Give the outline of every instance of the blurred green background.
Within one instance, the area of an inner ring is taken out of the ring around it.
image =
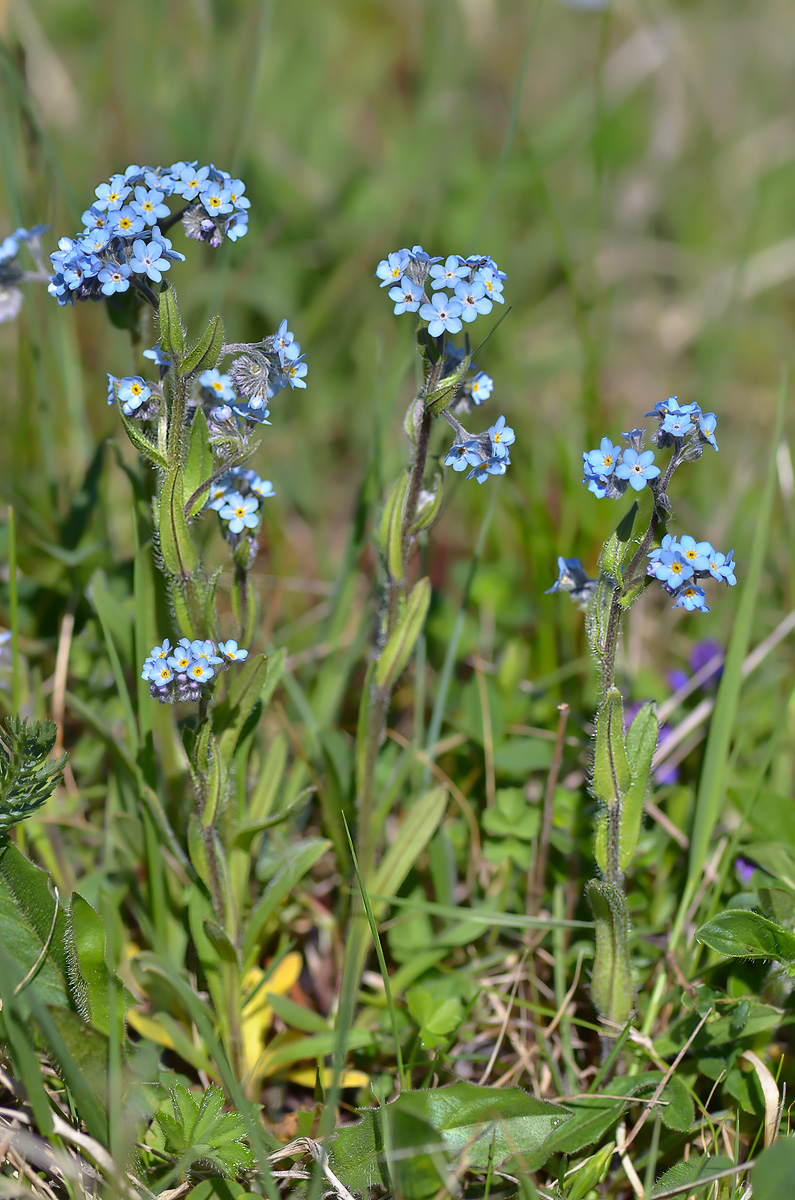
[[[420,241],[431,254],[488,252],[507,270],[509,314],[477,362],[496,380],[488,420],[503,412],[518,434],[512,468],[502,483],[461,651],[493,662],[511,647],[518,677],[535,682],[576,662],[574,686],[592,696],[579,613],[543,591],[554,581],[556,555],[577,555],[592,569],[601,542],[620,516],[619,507],[595,501],[581,484],[581,452],[640,423],[656,401],[674,393],[717,413],[720,451],[679,472],[672,489],[677,527],[748,559],[756,490],[767,469],[778,376],[790,353],[795,266],[792,225],[795,146],[790,53],[795,21],[789,0],[619,0],[603,8],[554,0],[338,1],[328,4],[201,0],[105,5],[55,0],[8,0],[0,6],[2,120],[0,124],[0,234],[33,222],[49,223],[48,247],[76,231],[96,185],[131,162],[212,161],[244,178],[252,204],[249,236],[217,252],[174,238],[188,258],[170,272],[191,330],[218,310],[233,340],[258,339],[287,317],[311,364],[307,390],[279,396],[257,466],[278,490],[257,571],[266,601],[265,638],[283,636],[297,649],[314,637],[313,613],[339,567],[362,479],[374,463],[373,500],[406,459],[400,421],[414,384],[409,318],[396,319],[372,272],[387,251]],[[64,310],[31,285],[21,319],[0,329],[4,408],[0,463],[3,496],[16,501],[22,521],[23,635],[53,649],[66,592],[97,564],[90,554],[68,571],[46,546],[61,543],[97,445],[121,432],[105,400],[105,374],[140,371],[126,336],[110,326],[100,305]],[[728,637],[737,595],[714,590],[710,617],[671,614],[661,593],[633,611],[623,667],[636,695],[665,692],[664,670],[684,661],[695,636]],[[490,490],[449,476],[445,514],[430,539],[429,562],[437,593],[430,661],[437,667]],[[785,445],[778,453],[780,492],[756,641],[792,606],[792,468]],[[109,545],[122,562],[132,555],[128,482],[109,454],[96,484],[103,501],[80,531],[82,548]],[[763,668],[760,686],[771,696],[792,668],[788,649]],[[376,556],[364,554],[354,614],[367,605]],[[55,589],[51,607],[25,608],[30,578]]]

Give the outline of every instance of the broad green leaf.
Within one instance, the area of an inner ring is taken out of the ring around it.
[[[409,1012],[419,1029],[422,1045],[431,1048],[446,1044],[448,1037],[460,1024],[463,1016],[463,1005],[458,997],[450,997],[440,1000],[433,996],[428,988],[418,985],[407,990],[405,999]]]
[[[566,1124],[555,1129],[538,1152],[534,1153],[524,1165],[529,1170],[538,1170],[552,1154],[572,1155],[597,1142],[611,1129],[626,1110],[634,1096],[646,1098],[655,1092],[663,1078],[662,1071],[653,1071],[634,1076],[617,1076],[604,1085],[605,1093],[581,1096],[565,1100],[565,1107],[569,1114]],[[669,1098],[663,1091],[662,1102]]]
[[[596,738],[592,785],[594,796],[609,808],[626,794],[632,781],[625,748],[623,729],[623,707],[620,693],[617,688],[611,688],[600,707],[596,719]]]
[[[164,480],[160,500],[159,529],[160,550],[167,572],[180,579],[187,579],[194,573],[197,564],[196,552],[190,537],[183,509],[185,497],[182,466],[176,464],[167,474]]]
[[[765,916],[779,925],[791,929],[795,926],[795,894],[788,889],[773,887],[760,887],[758,889],[759,902]]]
[[[408,482],[408,473],[404,472],[392,486],[386,500],[381,520],[379,535],[379,545],[390,575],[393,580],[401,580],[403,576],[403,523],[405,499]]]
[[[3,1035],[13,1068],[23,1084],[39,1131],[45,1135],[52,1132],[53,1124],[49,1097],[44,1087],[40,1062],[31,1039],[28,1018],[28,1008],[26,992],[20,988],[24,975],[18,964],[5,952],[5,927],[2,926],[0,941],[0,1000],[2,1004],[2,1027]]]
[[[617,887],[602,881],[592,880],[586,886],[586,896],[593,912],[596,932],[596,943],[591,985],[591,999],[602,1016],[620,1026],[625,1024],[633,1008],[633,989],[627,941],[628,935],[628,911],[625,897]]]
[[[739,909],[732,909],[717,915],[698,929],[695,935],[698,940],[725,957],[756,958],[772,959],[791,967],[795,966],[795,935],[767,918],[755,912]]]
[[[180,370],[181,376],[186,377],[200,370],[206,370],[214,368],[219,358],[224,338],[223,327],[220,316],[211,318],[203,335],[183,359]]]
[[[780,1024],[784,1015],[781,1009],[755,1000],[741,1002],[749,1005],[749,1012],[739,1028],[735,1016],[738,1004],[730,1014],[708,1022],[697,1035],[693,1043],[694,1051],[709,1046],[722,1046],[772,1030]],[[698,1014],[689,1014],[671,1024],[666,1032],[654,1041],[654,1051],[662,1057],[668,1057],[678,1052],[693,1033],[699,1019]]]
[[[178,369],[179,369],[185,346],[182,326],[177,304],[175,291],[169,284],[164,282],[158,298],[158,324],[160,343],[162,351],[171,357]]]
[[[692,1098],[688,1089],[684,1083],[677,1075],[673,1075],[666,1085],[661,1097],[662,1105],[661,1114],[663,1123],[667,1128],[681,1132],[688,1132],[694,1120],[694,1107]]]
[[[405,668],[413,652],[425,621],[431,597],[431,581],[426,577],[417,582],[412,591],[395,629],[382,651],[375,670],[375,678],[376,686],[387,691],[391,691]]]
[[[194,413],[191,430],[188,456],[184,469],[184,501],[189,510],[185,516],[192,517],[202,508],[209,491],[209,480],[213,472],[213,458],[206,418],[202,408],[198,407]],[[208,485],[192,500],[195,493],[206,482]]]
[[[795,1137],[782,1137],[763,1152],[756,1161],[751,1174],[753,1200],[787,1200],[795,1194]]]
[[[46,1004],[67,1006],[71,1003],[68,986],[65,948],[67,923],[65,913],[50,891],[48,873],[33,864],[9,841],[3,839],[0,843],[0,942],[6,956],[17,968],[20,981],[36,968],[25,988],[33,988]]]
[[[714,1195],[714,1189],[707,1181],[698,1186],[700,1181],[706,1181],[720,1172],[729,1169],[735,1165],[727,1156],[711,1156],[699,1154],[670,1168],[658,1179],[651,1193],[651,1200],[660,1200],[664,1197],[674,1195],[692,1197],[696,1200],[707,1200],[707,1196]],[[753,1200],[757,1198],[756,1189]],[[769,1200],[773,1200],[772,1194]]]
[[[776,842],[748,843],[742,847],[742,853],[758,865],[766,873],[778,879],[795,892],[795,856],[791,848]]]
[[[361,1191],[375,1184],[391,1188],[385,1147],[389,1140],[383,1121],[397,1111],[419,1119],[432,1129],[449,1161],[457,1161],[464,1152],[470,1165],[477,1167],[498,1166],[511,1158],[518,1162],[538,1151],[554,1130],[570,1117],[568,1110],[558,1105],[529,1096],[518,1088],[491,1088],[460,1081],[448,1087],[404,1092],[393,1102],[383,1107],[360,1110],[362,1119],[358,1124],[342,1127],[329,1145],[329,1162],[335,1172],[352,1191]]]

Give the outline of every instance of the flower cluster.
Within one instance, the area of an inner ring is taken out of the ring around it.
[[[507,277],[491,257],[482,255],[430,257],[420,245],[391,253],[379,263],[376,272],[382,287],[390,287],[389,296],[395,303],[394,312],[398,315],[407,312],[417,313],[420,320],[427,323],[427,335],[440,341],[441,366],[438,375],[438,386],[443,387],[446,379],[455,376],[455,384],[448,404],[440,414],[454,429],[454,441],[443,462],[458,472],[468,471],[467,477],[483,484],[490,475],[503,475],[510,464],[509,448],[516,436],[502,415],[484,432],[472,435],[457,419],[455,413],[467,413],[490,397],[494,386],[493,380],[468,360],[467,371],[460,371],[466,351],[444,340],[445,334],[459,333],[464,325],[491,311],[495,302],[504,304],[503,285]]]
[[[225,354],[241,351],[232,361],[227,374],[216,368],[204,370],[194,385],[193,410],[201,404],[207,417],[211,435],[228,442],[236,440],[252,427],[247,423],[270,424],[268,402],[283,389],[305,388],[308,367],[299,343],[288,329],[284,318],[275,334],[251,345],[224,347]],[[108,404],[119,402],[125,415],[144,420],[157,420],[164,403],[163,382],[172,365],[170,358],[157,346],[142,352],[158,366],[159,382],[151,382],[138,375],[118,378],[108,373]]]
[[[262,480],[254,470],[234,467],[222,475],[211,487],[205,508],[216,511],[222,521],[227,522],[227,539],[235,544],[243,531],[256,529],[260,522],[259,508],[262,503],[276,495],[270,480]]]
[[[376,275],[381,281],[381,288],[389,287],[388,296],[395,302],[394,313],[398,315],[407,312],[418,313],[420,320],[428,323],[428,333],[432,337],[461,332],[462,326],[491,311],[494,303],[504,303],[503,284],[507,277],[490,256],[470,255],[467,259],[453,253],[442,262],[441,257],[432,258],[417,244],[410,250],[406,248],[391,253],[377,265]]]
[[[620,498],[629,487],[638,492],[661,475],[660,469],[654,462],[654,451],[642,449],[645,430],[634,429],[622,435],[629,444],[623,448],[608,437],[602,439],[599,448],[583,453],[584,482],[598,498]],[[705,444],[718,450],[715,434],[717,420],[714,413],[704,413],[696,403],[678,405],[678,397],[674,396],[658,403],[646,416],[656,416],[659,425],[650,440],[659,449],[674,447],[665,478],[666,485],[677,466],[686,461],[692,461],[701,456]]]
[[[235,640],[220,642],[217,647],[211,640],[190,640],[182,637],[174,648],[167,637],[161,645],[155,646],[143,664],[141,678],[150,683],[150,695],[163,703],[194,702],[199,699],[216,673],[216,669],[225,670],[232,662],[244,660],[248,655],[248,649],[239,648]]]
[[[686,535],[678,539],[667,533],[662,539],[661,545],[648,553],[647,574],[658,580],[667,592],[676,598],[673,608],[682,607],[690,611],[709,611],[704,590],[697,582],[710,577],[729,586],[736,585],[735,567],[732,550],[727,555],[715,550],[708,541],[696,542],[693,537]]]
[[[212,165],[199,167],[196,162],[178,162],[165,169],[132,165],[95,189],[95,199],[82,215],[83,228],[74,238],[62,237],[51,259],[53,271],[47,288],[62,306],[77,300],[100,299],[128,291],[131,286],[151,297],[150,283],[159,284],[173,261],[184,259],[165,234],[180,218],[187,237],[218,247],[225,236],[234,241],[246,233],[250,202],[244,195],[244,183]],[[173,213],[166,200],[185,202]]]
[[[480,485],[485,482],[489,475],[503,475],[510,464],[509,448],[515,440],[514,430],[506,424],[505,417],[501,415],[493,425],[483,434],[473,437],[446,411],[443,415],[454,428],[456,435],[454,442],[444,460],[444,466],[451,466],[457,473],[471,467],[466,478],[475,478]]]
[[[40,237],[47,230],[47,226],[34,226],[30,230],[20,227],[0,242],[0,323],[12,320],[18,315],[22,302],[22,293],[17,284],[32,279],[41,280],[44,270],[41,255]],[[18,254],[25,246],[37,269],[34,273],[26,270],[18,263]]]

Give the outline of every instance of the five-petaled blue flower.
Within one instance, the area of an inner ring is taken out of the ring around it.
[[[629,484],[634,490],[638,491],[645,487],[647,481],[657,477],[660,473],[660,469],[653,465],[654,455],[652,451],[638,452],[630,447],[623,451],[622,461],[616,469],[616,474],[619,478],[628,480]]]
[[[230,532],[234,534],[241,533],[244,528],[253,529],[259,524],[258,507],[258,500],[252,496],[244,498],[236,491],[226,497],[226,503],[219,511],[219,515],[223,520],[228,521]]]
[[[445,332],[456,333],[462,329],[462,323],[461,319],[462,305],[457,299],[448,297],[444,292],[436,292],[433,296],[431,302],[423,304],[418,311],[421,319],[429,322],[428,333],[433,337],[437,337]]]

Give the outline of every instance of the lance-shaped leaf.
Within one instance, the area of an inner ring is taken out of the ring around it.
[[[171,358],[179,370],[185,347],[184,337],[174,289],[168,284],[164,282],[159,295],[158,308],[158,319],[161,350]]]
[[[379,532],[379,545],[392,579],[399,580],[403,578],[403,520],[405,499],[408,482],[408,474],[404,472],[391,488],[384,507]]]
[[[430,490],[421,494],[416,518],[408,532],[414,534],[429,529],[437,518],[441,509],[443,494],[443,471],[436,469],[433,484]]]
[[[586,630],[591,651],[600,661],[605,655],[610,612],[612,601],[613,589],[607,576],[600,574],[587,610],[586,623]]]
[[[202,830],[212,826],[227,796],[228,788],[228,770],[215,738],[212,734],[209,720],[205,721],[199,729],[194,745],[192,770],[196,788],[202,802],[200,819]]]
[[[614,687],[609,690],[599,709],[596,720],[596,737],[592,787],[594,796],[609,807],[618,802],[627,792],[632,782],[625,748],[623,730],[623,708],[620,692]]]
[[[203,409],[199,407],[195,412],[192,423],[188,456],[184,469],[184,482],[186,517],[194,516],[202,507],[208,495],[213,466],[213,460],[207,424]],[[196,496],[199,487],[206,485]]]
[[[430,409],[434,416],[439,416],[452,398],[457,387],[468,371],[472,360],[472,355],[471,351],[465,354],[457,368],[451,373],[444,377],[433,391],[425,395],[424,399],[426,409]]]
[[[183,471],[181,465],[176,465],[166,475],[161,493],[159,521],[160,549],[166,569],[172,575],[180,579],[185,579],[191,576],[197,565],[196,552],[190,537],[184,512],[184,488]]]
[[[134,1001],[118,978],[109,971],[105,957],[106,939],[104,921],[87,901],[77,893],[73,893],[68,922],[66,945],[66,957],[70,988],[79,1015],[87,1024],[109,1036],[111,1016],[109,994],[111,988],[115,988],[117,997],[114,1008],[118,1037],[123,1036],[123,1012]]]
[[[486,1169],[512,1160],[519,1164],[539,1149],[552,1132],[570,1117],[568,1110],[551,1102],[530,1097],[518,1088],[483,1087],[463,1080],[447,1087],[403,1092],[395,1101],[379,1108],[360,1110],[361,1122],[341,1128],[329,1146],[329,1164],[351,1191],[365,1191],[374,1184],[393,1189],[394,1160],[415,1160],[416,1169],[411,1176],[413,1198],[430,1194],[422,1186],[425,1173],[432,1195],[434,1173],[422,1159],[435,1152],[450,1164],[464,1158],[473,1167]],[[436,1136],[430,1143],[426,1134],[413,1146],[404,1142],[401,1155],[390,1153],[394,1145],[393,1133],[400,1134],[394,1120],[397,1114],[420,1122]]]
[[[631,538],[635,520],[639,506],[637,499],[604,544],[600,560],[600,569],[616,581],[620,580],[622,566],[631,544]]]
[[[216,365],[223,345],[224,337],[223,327],[220,316],[216,316],[210,320],[204,333],[185,357],[181,365],[180,375],[186,377],[196,372],[211,369]]]
[[[654,704],[649,702],[638,711],[625,737],[625,747],[632,782],[623,799],[620,816],[619,835],[620,867],[622,871],[627,869],[633,859],[640,833],[645,798],[649,783],[652,762],[657,744],[659,725]],[[603,811],[599,816],[595,844],[596,861],[603,872],[607,873],[607,813]]]
[[[622,609],[627,610],[631,608],[647,588],[652,582],[652,576],[645,575],[634,579],[631,583],[624,588],[618,598],[618,602]]]
[[[165,470],[167,466],[166,459],[155,444],[143,433],[141,427],[127,417],[123,411],[121,403],[117,398],[117,408],[121,421],[129,439],[133,446],[143,457],[161,470]]]
[[[602,1016],[620,1026],[625,1024],[633,1009],[633,993],[628,944],[628,912],[626,900],[619,888],[603,881],[591,880],[586,886],[586,895],[594,916],[596,937],[595,955],[591,984],[591,1000]]]
[[[266,682],[268,671],[268,657],[264,653],[251,657],[234,677],[227,696],[223,704],[217,711],[216,727],[226,725],[219,737],[218,744],[222,755],[228,763],[231,759],[236,743],[246,721],[260,697]]]
[[[425,621],[431,597],[431,586],[429,578],[425,577],[417,582],[411,593],[396,628],[383,650],[376,666],[375,681],[377,687],[391,691],[405,668],[414,650]]]
[[[734,909],[720,913],[698,929],[695,936],[700,941],[725,957],[754,958],[770,959],[784,964],[791,969],[795,966],[795,935],[769,919],[751,911]]]

